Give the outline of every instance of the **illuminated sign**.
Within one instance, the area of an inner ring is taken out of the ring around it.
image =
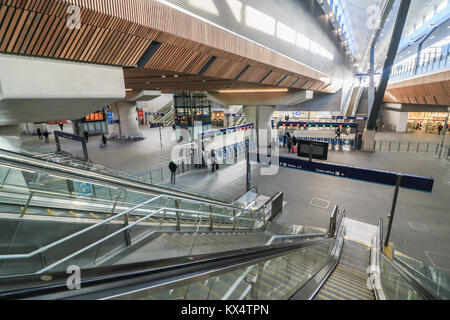
[[[103,121],[104,119],[104,114],[102,113],[96,112],[98,113],[92,113],[88,115],[85,117],[85,121],[89,122],[92,121]]]

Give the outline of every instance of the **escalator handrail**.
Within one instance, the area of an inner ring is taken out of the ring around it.
[[[339,263],[343,245],[345,232],[345,227],[343,223],[345,218],[345,209],[341,214],[338,209],[337,212],[332,214],[337,216],[334,220],[332,217],[336,224],[335,231],[331,238],[329,232],[327,232],[327,236],[330,240],[335,241],[333,248],[330,251],[330,255],[328,260],[321,269],[316,272],[290,299],[297,300],[312,300],[317,294],[320,290],[322,286],[333,272]],[[340,216],[339,223],[337,220]]]
[[[286,244],[266,246],[193,256],[172,258],[157,261],[143,262],[124,265],[117,265],[83,270],[80,290],[67,290],[67,272],[45,273],[52,279],[43,285],[39,275],[34,275],[0,278],[0,287],[9,288],[0,293],[0,299],[88,299],[109,299],[129,293],[157,287],[161,289],[173,287],[175,283],[192,283],[204,278],[237,270],[298,251],[303,248],[321,244],[334,240],[327,238],[312,240],[305,240],[301,242]]]
[[[202,201],[208,204],[225,207],[231,209],[242,210],[243,208],[234,206],[228,203],[198,195],[188,193],[188,192],[176,190],[154,185],[146,184],[136,181],[131,181],[124,178],[117,177],[103,173],[92,171],[88,171],[80,168],[70,167],[56,163],[51,163],[51,168],[48,162],[17,152],[8,150],[0,149],[0,157],[3,161],[11,163],[30,166],[35,167],[39,167],[41,171],[54,171],[59,173],[57,174],[67,174],[69,179],[75,175],[83,176],[83,179],[101,181],[105,183],[120,185],[120,187],[134,188],[160,194],[171,195],[177,195],[191,200]],[[30,159],[23,159],[16,157],[28,158]],[[12,159],[12,155],[17,156]],[[96,182],[90,182],[94,184]]]
[[[413,268],[406,263],[401,260],[397,259],[396,260],[395,256],[393,261],[402,267],[408,274],[410,276],[420,283],[424,288],[428,288],[428,292],[433,292],[433,294],[436,298],[437,299],[446,299],[446,300],[450,299],[450,292],[445,287],[441,287],[439,290],[444,292],[444,297],[441,297],[434,293],[432,289],[433,286],[438,285],[434,281],[424,276],[420,273],[419,272],[415,272]]]
[[[42,160],[27,156],[17,152],[1,149],[0,150],[0,159],[6,162],[13,162],[17,167],[17,163],[34,167],[39,167],[41,171],[56,171],[59,175],[64,174],[70,176],[65,178],[79,181],[79,177],[76,179],[72,177],[79,174],[86,180],[94,180],[94,182],[88,182],[94,184],[96,180],[108,183],[112,185],[117,184],[121,187],[125,186],[132,191],[135,188],[141,191],[152,192],[159,194],[163,194],[167,197],[175,197],[177,196],[185,201],[200,201],[206,204],[228,209],[233,210],[239,210],[247,212],[258,213],[259,211],[255,211],[235,206],[225,202],[207,198],[203,196],[194,195],[183,191],[179,191],[162,187],[146,184],[134,181],[130,181],[125,179],[107,175],[106,174],[60,165],[56,163],[52,163],[52,167],[48,168],[47,162],[42,163]],[[28,157],[28,160],[15,157],[13,161],[12,159],[3,153],[11,153],[23,157]],[[32,163],[26,163],[31,161]],[[16,169],[20,170],[20,167]]]
[[[417,293],[423,297],[428,300],[438,300],[442,299],[435,294],[435,293],[428,289],[425,283],[415,277],[402,266],[398,262],[391,259],[384,253],[382,236],[383,238],[383,220],[384,219],[380,218],[379,223],[379,229],[377,242],[378,242],[380,246],[378,249],[379,251],[377,264],[380,265],[379,259],[383,259],[383,261],[387,262],[391,268],[405,280]],[[380,281],[381,289],[386,297],[389,296],[385,294],[385,290],[381,287],[383,287],[383,283],[381,280],[382,276],[380,270]]]
[[[427,300],[439,300],[442,299],[438,297],[433,293],[428,290],[421,281],[417,279],[402,267],[398,264],[392,260],[383,253],[379,256],[390,265],[396,272],[398,274],[413,288],[416,292]]]
[[[0,260],[5,260],[26,259],[48,250],[54,247],[101,226],[113,220],[130,213],[139,208],[159,199],[165,196],[158,196],[148,200],[130,209],[83,229],[76,232],[63,238],[46,245],[29,253],[0,255]],[[223,218],[224,217],[229,218],[232,220],[243,220],[258,223],[260,219],[252,219],[235,216],[229,216],[215,213],[173,208],[163,207],[155,211],[149,210],[153,212],[147,215],[133,223],[126,226],[113,233],[102,238],[96,242],[82,249],[83,252],[95,245],[97,245],[107,240],[113,236],[119,233],[127,230],[139,223],[155,215],[164,211],[171,211],[202,214],[206,216],[219,217]],[[48,267],[37,272],[41,273],[48,270]],[[68,260],[64,257],[64,261],[57,261],[60,263]],[[251,230],[250,226],[249,230]]]

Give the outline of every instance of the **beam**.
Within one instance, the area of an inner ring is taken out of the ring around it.
[[[411,2],[411,0],[401,0],[398,12],[397,17],[388,51],[387,56],[383,70],[380,84],[375,96],[368,122],[367,127],[368,130],[374,130],[376,125],[376,121],[378,118],[386,91],[392,69],[398,50],[401,38],[404,28]]]

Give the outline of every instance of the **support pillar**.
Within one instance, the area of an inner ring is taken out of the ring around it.
[[[255,127],[257,142],[258,153],[261,152],[260,147],[265,148],[271,146],[272,138],[272,128],[271,121],[273,114],[275,110],[275,106],[244,106],[243,111],[246,117],[248,123],[254,123]]]
[[[115,105],[117,112],[119,120],[119,132],[122,139],[126,136],[134,135],[135,136],[140,134],[137,118],[136,107],[136,103],[126,102],[117,102]],[[115,107],[112,111],[114,112]]]
[[[0,136],[20,136],[20,125],[16,124],[18,125],[10,125],[0,126]]]

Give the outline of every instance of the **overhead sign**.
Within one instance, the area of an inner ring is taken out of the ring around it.
[[[368,119],[367,117],[363,117],[349,116],[333,116],[333,119],[340,120],[358,120],[367,121]]]
[[[86,122],[99,121],[103,121],[104,119],[104,113],[102,112],[95,112],[97,113],[92,113],[86,116],[85,119]]]
[[[279,122],[277,127],[318,127],[316,128],[323,127],[323,128],[330,127],[342,127],[353,128],[357,128],[359,127],[358,123],[352,123],[332,122]]]

